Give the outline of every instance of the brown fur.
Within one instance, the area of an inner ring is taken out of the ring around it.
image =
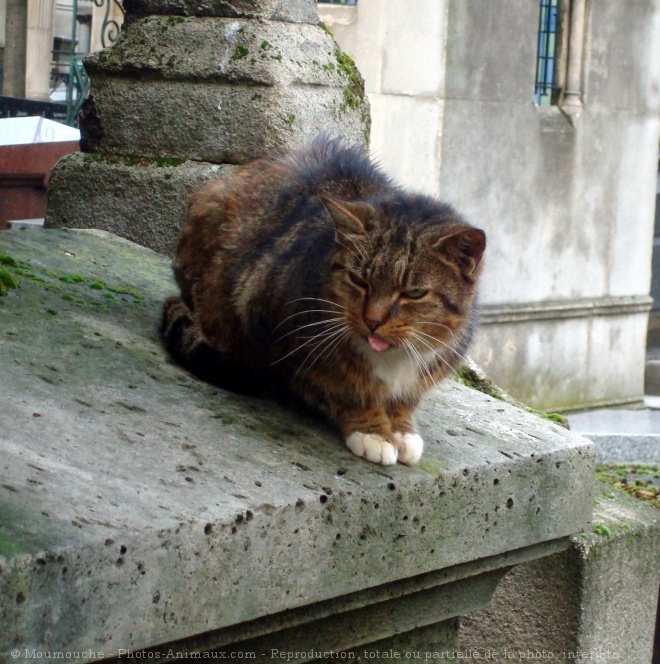
[[[318,139],[304,150],[292,153],[282,151],[243,166],[192,196],[173,265],[182,296],[166,301],[162,329],[169,348],[179,361],[206,379],[241,391],[262,378],[295,394],[336,421],[347,439],[354,433],[371,434],[395,446],[402,461],[414,463],[419,455],[405,452],[402,435],[416,433],[412,414],[423,394],[455,368],[467,348],[474,323],[474,300],[486,236],[470,226],[450,207],[430,197],[407,193],[394,185],[359,150],[342,147],[338,141]],[[363,456],[382,463],[393,463],[391,455],[380,457],[365,452]],[[384,352],[373,347],[391,344]]]

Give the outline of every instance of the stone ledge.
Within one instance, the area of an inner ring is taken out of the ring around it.
[[[164,254],[172,254],[183,219],[186,201],[190,194],[202,188],[209,181],[236,167],[176,159],[135,159],[119,157],[107,157],[97,154],[75,153],[60,160],[52,170],[45,227],[56,228],[95,228],[108,231]]]
[[[20,285],[0,301],[2,384],[0,498],[0,593],[11,600],[0,605],[0,623],[9,627],[0,638],[0,653],[12,648],[87,649],[143,648],[234,625],[537,545],[555,545],[584,528],[592,516],[593,444],[560,427],[452,382],[425,402],[418,419],[428,447],[418,467],[380,468],[351,456],[331,427],[285,404],[241,398],[196,381],[168,360],[158,342],[156,329],[161,299],[174,291],[168,259],[103,232],[46,230],[29,233],[9,231],[1,235],[2,252],[17,260]]]
[[[315,0],[234,0],[230,2],[226,0],[123,0],[124,8],[126,12],[126,22],[130,23],[139,18],[150,15],[189,16],[212,16],[236,18],[258,18],[288,22],[296,22],[318,24],[318,17]]]
[[[660,512],[600,483],[595,503],[593,528],[572,538],[568,551],[519,566],[502,581],[495,592],[491,606],[467,617],[461,624],[461,644],[464,651],[499,653],[500,660],[506,651],[547,650],[549,658],[566,660],[571,652],[574,659],[631,662],[649,662],[651,658],[658,592],[658,570],[660,566]]]

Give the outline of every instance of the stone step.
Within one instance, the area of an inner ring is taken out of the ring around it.
[[[485,605],[497,579],[510,565],[567,547],[569,537],[588,526],[593,510],[593,444],[572,432],[453,381],[427,399],[417,418],[428,446],[418,467],[379,467],[352,456],[329,424],[286,404],[241,397],[199,382],[169,360],[159,342],[157,329],[162,298],[175,292],[168,258],[101,231],[8,231],[0,234],[3,269],[13,275],[0,302],[0,528],[0,656],[20,648],[19,662],[28,660],[25,648],[47,651],[94,651],[116,656],[120,649],[138,650],[176,641],[199,652],[253,638],[253,643],[283,644],[294,625],[312,646],[319,619],[327,620],[323,646],[348,648],[395,635],[405,617],[405,630],[442,622],[456,634],[456,615]],[[374,626],[371,607],[382,616]]]
[[[587,411],[568,415],[571,430],[592,440],[596,445],[597,463],[617,462],[660,463],[660,399],[648,397],[645,402],[647,407],[639,409],[610,408]]]

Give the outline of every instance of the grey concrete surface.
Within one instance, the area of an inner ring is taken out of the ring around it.
[[[0,235],[3,265],[20,283],[0,300],[0,389],[0,597],[0,654],[15,648],[118,650],[141,648],[207,633],[301,610],[311,616],[323,601],[362,602],[363,592],[391,597],[390,583],[415,583],[433,574],[451,581],[467,564],[486,570],[491,559],[517,561],[515,553],[562,545],[590,522],[593,506],[593,445],[581,437],[523,411],[452,382],[425,402],[417,418],[428,446],[418,467],[377,467],[350,455],[332,427],[293,406],[237,396],[198,382],[166,358],[156,333],[161,299],[174,291],[167,258],[101,231],[32,231],[7,231]],[[341,634],[348,640],[355,629],[345,626]],[[465,603],[473,595],[457,593]]]
[[[618,462],[660,463],[660,410],[656,408],[646,407],[639,409],[623,409],[619,408],[599,409],[572,414],[568,416],[572,430],[592,440],[596,445],[596,454],[598,463]]]
[[[460,639],[462,650],[497,653],[501,662],[505,652],[525,653],[547,652],[545,657],[527,657],[527,659],[542,659],[647,663],[651,661],[660,571],[660,512],[602,484],[598,490],[592,530],[573,538],[571,548],[565,552],[517,567],[499,584],[490,607],[463,618]]]

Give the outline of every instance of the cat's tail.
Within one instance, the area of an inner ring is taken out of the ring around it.
[[[160,332],[167,350],[177,362],[197,377],[209,383],[238,393],[254,395],[260,393],[262,388],[256,375],[245,365],[229,358],[210,345],[196,324],[190,310],[181,297],[171,297],[164,301]]]

